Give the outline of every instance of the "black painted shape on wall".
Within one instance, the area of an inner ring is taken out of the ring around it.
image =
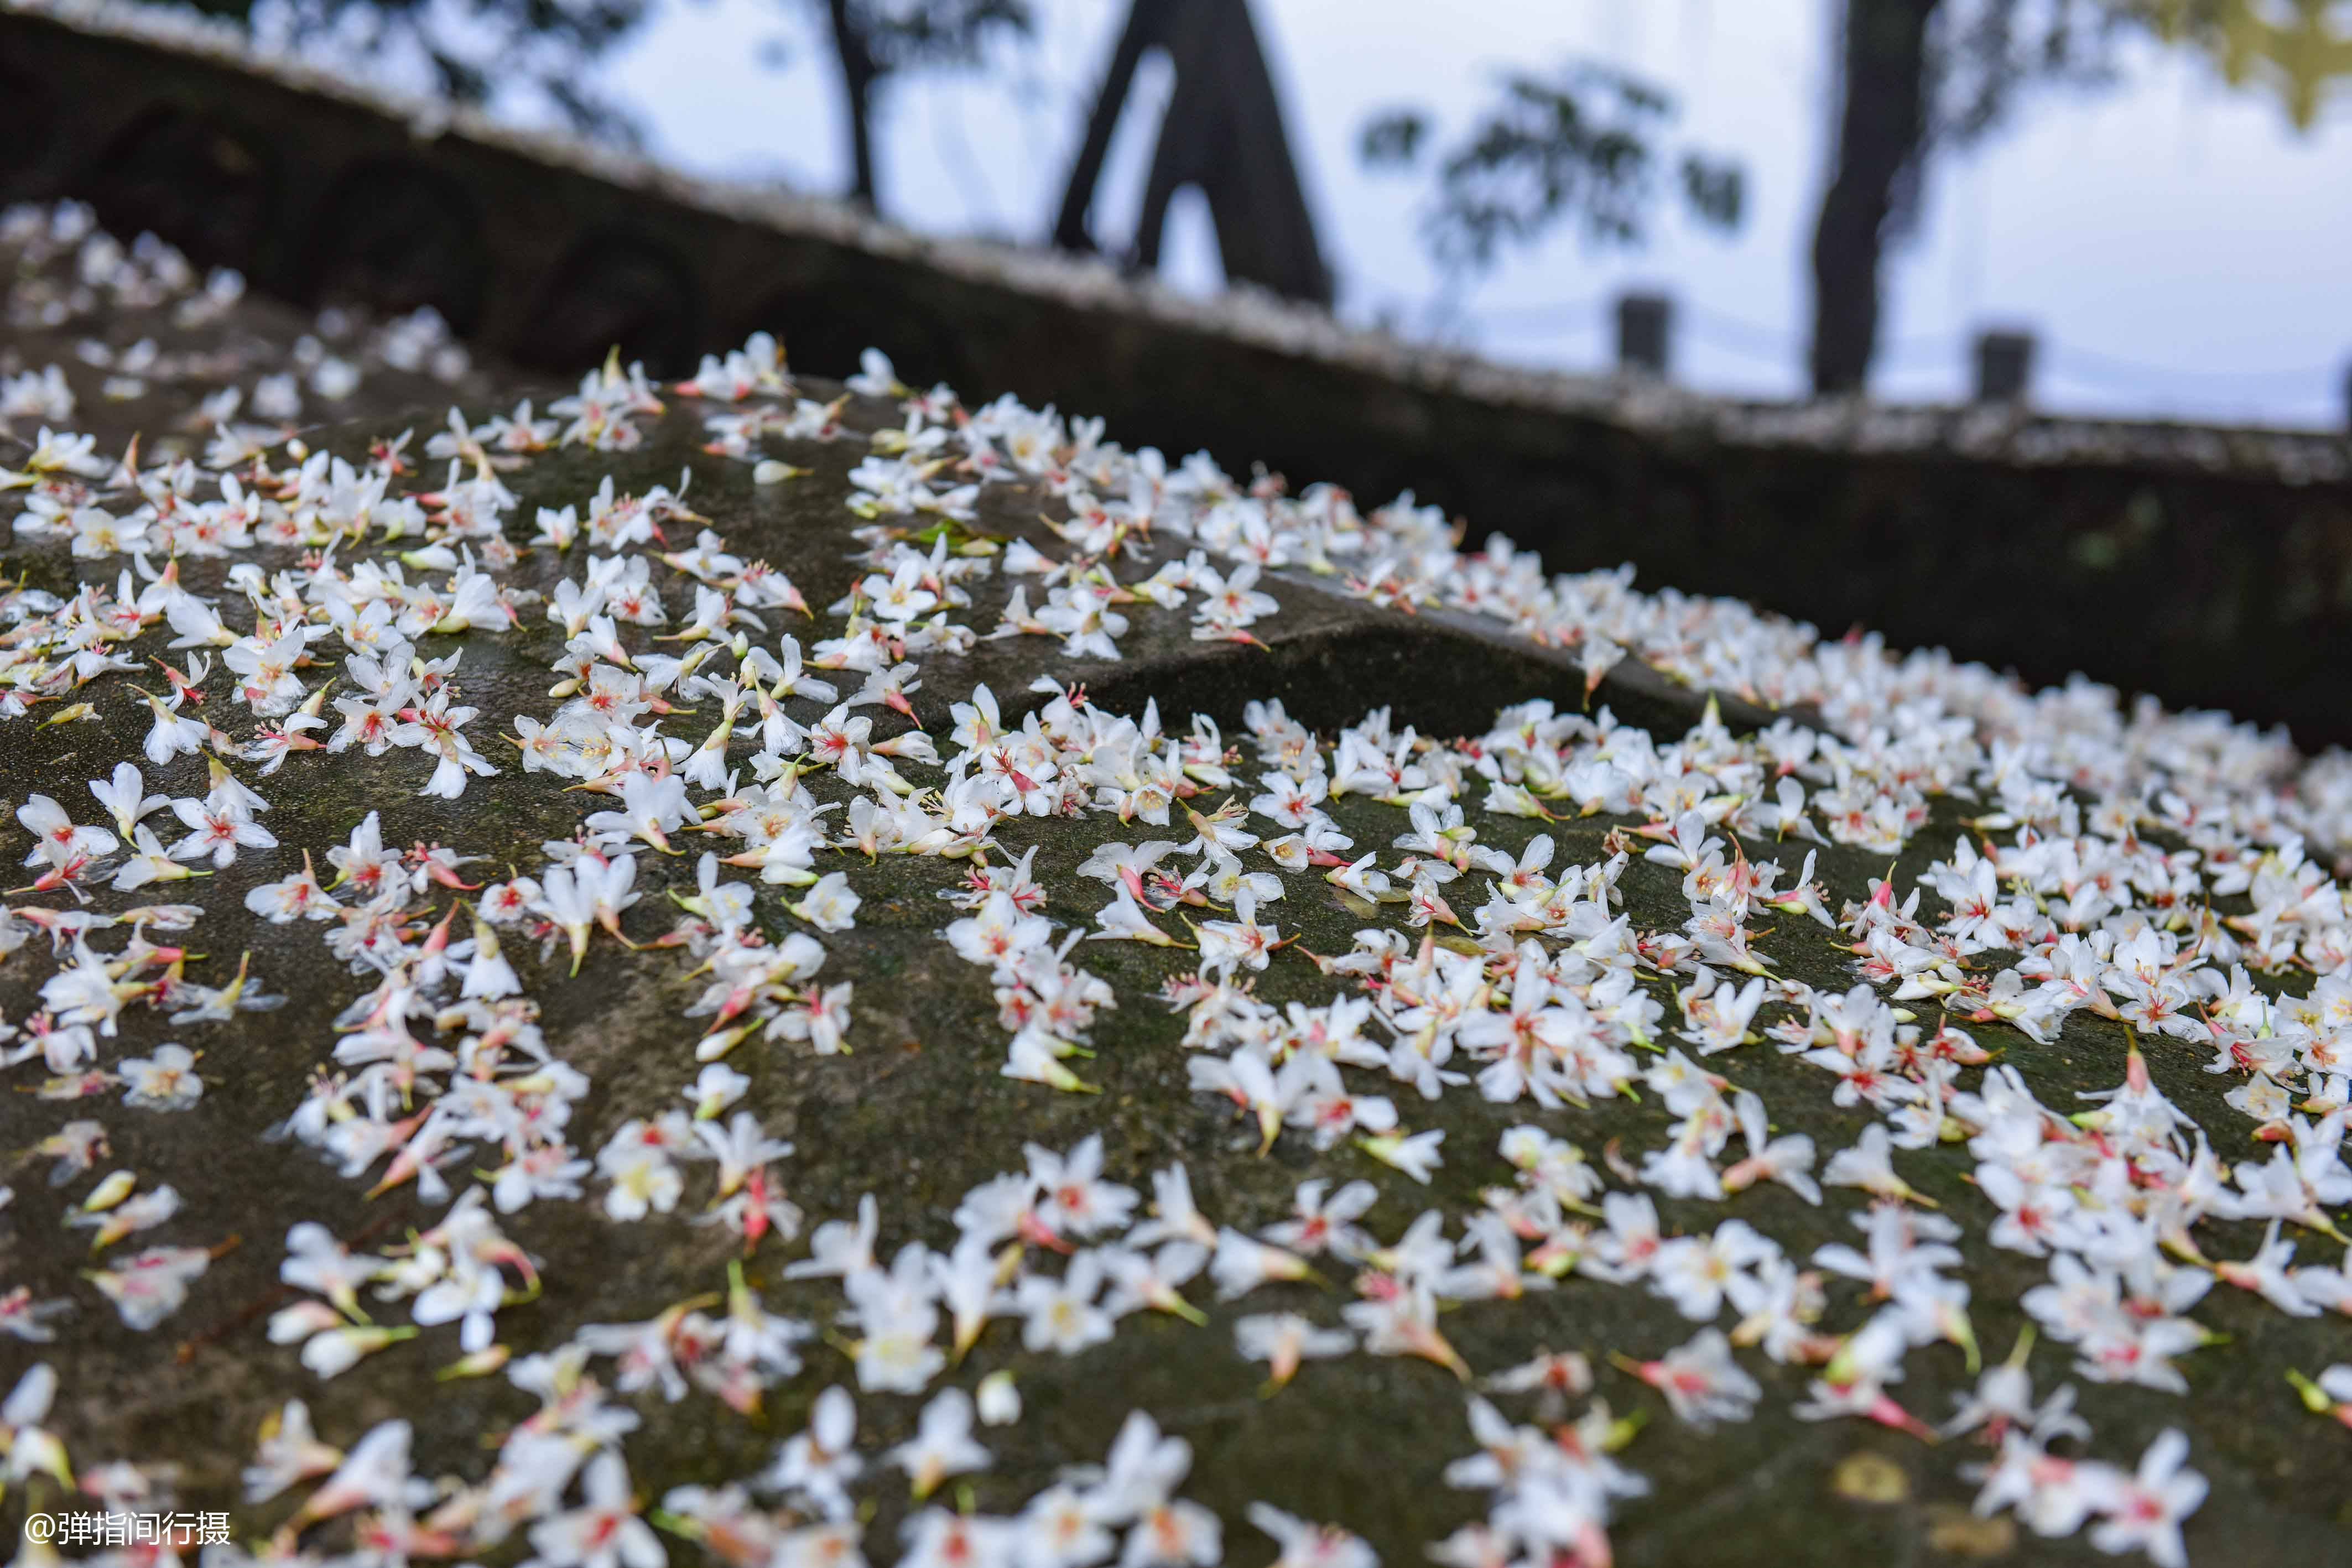
[[[380,315],[400,315],[430,305],[461,335],[472,332],[478,322],[490,265],[478,208],[463,183],[446,173],[408,159],[372,158],[360,160],[338,176],[313,221],[301,287],[309,303],[358,305]]]
[[[690,373],[701,344],[702,299],[693,270],[673,252],[656,242],[621,230],[587,234],[572,246],[538,297],[530,329],[519,339],[520,360],[534,368],[572,372],[600,361],[616,346],[624,361],[642,360],[657,377]]]
[[[48,150],[56,124],[55,94],[34,72],[0,57],[0,115],[5,115],[5,132],[0,132],[0,182],[11,182],[37,165]]]
[[[211,113],[166,101],[150,107],[109,141],[88,170],[82,195],[94,208],[102,225],[124,239],[149,231],[180,249],[199,265],[223,265],[252,269],[278,220],[281,178],[278,156],[258,131]]]

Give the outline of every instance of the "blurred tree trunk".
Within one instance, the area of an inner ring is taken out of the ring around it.
[[[1131,259],[1143,267],[1157,267],[1169,203],[1186,185],[1201,190],[1210,205],[1226,278],[1255,283],[1284,296],[1328,306],[1332,299],[1332,278],[1322,259],[1280,110],[1246,0],[1135,0],[1088,122],[1085,142],[1070,177],[1054,232],[1055,245],[1073,250],[1095,250],[1087,216],[1108,150],[1142,57],[1153,47],[1164,50],[1174,66],[1174,86],[1157,140]]]
[[[853,14],[852,0],[827,0],[830,26],[842,80],[853,162],[851,199],[871,210],[879,209],[874,154],[872,119],[872,89],[879,72],[857,18]]]
[[[1107,154],[1137,70],[1147,49],[1159,44],[1163,13],[1148,0],[1139,0],[1131,8],[1088,119],[1084,143],[1067,180],[1052,239],[1058,248],[1087,253],[1097,249],[1090,231],[1090,208]]]
[[[1842,93],[1835,172],[1822,205],[1812,252],[1815,298],[1810,369],[1815,392],[1824,394],[1862,392],[1876,346],[1881,302],[1880,268],[1891,220],[1907,198],[1905,183],[1916,179],[1927,128],[1928,26],[1940,0],[1847,0],[1843,21]]]

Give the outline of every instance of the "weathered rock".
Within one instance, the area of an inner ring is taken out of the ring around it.
[[[44,1354],[67,1375],[53,1425],[84,1469],[118,1456],[179,1465],[183,1506],[234,1507],[247,1531],[277,1525],[294,1505],[236,1506],[237,1471],[266,1414],[299,1396],[334,1441],[398,1415],[416,1421],[421,1469],[480,1474],[486,1439],[530,1413],[531,1401],[499,1380],[434,1382],[458,1353],[455,1326],[432,1329],[323,1383],[264,1335],[287,1228],[306,1218],[381,1246],[437,1218],[407,1186],[372,1201],[302,1144],[269,1138],[333,1047],[335,1014],[361,989],[306,925],[263,925],[240,908],[242,892],[339,841],[373,809],[390,844],[439,841],[497,869],[571,831],[591,801],[510,766],[451,803],[416,798],[424,764],[397,750],[378,761],[303,753],[264,780],[278,850],[247,853],[190,895],[207,909],[191,978],[222,981],[245,949],[284,1008],[202,1030],[204,1101],[180,1115],[0,1097],[0,1148],[26,1149],[71,1111],[106,1123],[116,1165],[177,1186],[187,1202],[162,1239],[226,1247],[181,1312],[150,1333],[131,1333],[75,1275],[86,1249],[28,1162],[0,1222],[10,1280],[79,1303]],[[845,858],[863,903],[856,930],[828,938],[825,978],[857,982],[851,1056],[748,1042],[730,1060],[755,1080],[746,1104],[799,1148],[783,1165],[812,1221],[880,1199],[883,1256],[910,1239],[944,1246],[957,1197],[1040,1144],[1058,1149],[1099,1131],[1118,1180],[1184,1161],[1203,1212],[1248,1230],[1280,1218],[1305,1176],[1375,1179],[1374,1231],[1391,1237],[1425,1206],[1463,1211],[1509,1172],[1494,1152],[1505,1127],[1532,1120],[1590,1148],[1656,1146],[1671,1119],[1649,1102],[1546,1113],[1459,1094],[1404,1107],[1409,1125],[1445,1130],[1445,1165],[1426,1190],[1343,1147],[1318,1155],[1288,1134],[1264,1157],[1225,1102],[1188,1092],[1181,1021],[1150,1000],[1186,954],[1083,943],[1076,956],[1119,993],[1086,1070],[1098,1099],[1006,1080],[988,979],[940,940],[956,862]],[[1458,1383],[1434,1364],[1360,1355],[1312,1365],[1274,1399],[1231,1345],[1234,1316],[1288,1307],[1328,1319],[1333,1292],[1295,1284],[1209,1309],[1206,1329],[1142,1313],[1108,1343],[1069,1359],[1024,1354],[1014,1324],[992,1325],[952,1383],[1013,1368],[1028,1406],[1022,1424],[987,1435],[996,1465],[971,1483],[979,1508],[1008,1512],[1065,1465],[1097,1459],[1129,1407],[1146,1407],[1196,1452],[1188,1492],[1223,1516],[1233,1561],[1264,1559],[1240,1512],[1252,1498],[1360,1530],[1395,1564],[1478,1512],[1440,1473],[1469,1447]],[[1965,1521],[1970,1444],[1933,1448],[1856,1424],[1792,1421],[1804,1376],[1759,1363],[1768,1394],[1757,1420],[1702,1436],[1675,1423],[1631,1380],[1603,1381],[1612,1403],[1654,1416],[1625,1458],[1654,1483],[1614,1531],[1620,1562],[1640,1564],[2082,1560],[2089,1552]],[[1179,617],[1139,618],[1118,664],[1062,659],[1050,641],[1020,637],[925,660],[917,711],[937,729],[948,701],[982,681],[1011,699],[1043,672],[1126,711],[1155,698],[1169,727],[1272,696],[1327,728],[1380,705],[1436,734],[1483,730],[1498,704],[1542,695],[1573,707],[1583,685],[1573,668],[1449,616],[1400,617],[1286,577],[1264,649],[1192,644]],[[2217,1291],[2201,1316],[2232,1343],[2189,1357],[2191,1397],[2094,1387],[2101,1451],[2127,1458],[2165,1426],[2185,1427],[2215,1490],[2189,1531],[2197,1562],[2329,1562],[2346,1550],[2352,1449],[2301,1417],[2277,1375],[2342,1355],[2341,1322],[2289,1320],[2236,1291]],[[701,455],[693,419],[674,410],[641,452],[550,456],[511,477],[524,507],[582,501],[606,472],[627,492],[693,474],[688,497],[738,552],[779,563],[820,608],[849,589],[848,444],[793,450],[811,476],[758,487],[744,465]],[[601,936],[579,978],[509,943],[557,1054],[593,1079],[575,1143],[590,1150],[619,1122],[669,1107],[693,1071],[688,965],[672,952],[625,953]],[[521,1353],[554,1345],[584,1323],[637,1322],[722,1282],[734,1236],[690,1223],[680,1214],[620,1225],[579,1204],[533,1204],[507,1227],[542,1264],[545,1295],[499,1313],[500,1336]],[[1540,1347],[1657,1355],[1692,1327],[1643,1292],[1573,1278],[1553,1291],[1449,1312],[1445,1333],[1481,1372],[1514,1364]],[[674,1404],[640,1393],[629,1462],[646,1494],[752,1472],[846,1364],[820,1343],[809,1367],[748,1421],[698,1391]],[[49,792],[86,817],[81,780],[138,749],[146,713],[118,682],[103,688],[96,721],[27,731],[0,748],[0,793]],[[1270,916],[1299,939],[1260,979],[1264,998],[1320,1002],[1339,989],[1304,954],[1343,952],[1369,917],[1315,877],[1294,877]],[[556,629],[530,623],[507,636],[461,635],[460,685],[488,720],[541,711]],[[2121,1077],[2122,1029],[2079,1014],[2051,1045],[1984,1027],[2053,1105]],[[1818,1070],[1755,1046],[1716,1064],[1827,1151],[1849,1145],[1865,1118],[1825,1104]],[[1099,891],[1071,873],[1096,842],[1142,835],[1094,817],[1002,826],[1005,852],[1035,851],[1052,915],[1083,924]],[[1985,1247],[1975,1226],[1965,1247],[1978,1336],[1997,1357],[2024,1324],[2013,1298],[2043,1276],[2040,1262]],[[1815,1209],[1772,1187],[1735,1206],[1795,1253],[1851,1238],[1852,1193]],[[1622,665],[1594,698],[1670,733],[1697,717],[1697,696]],[[1828,988],[1850,984],[1848,956],[1809,921],[1789,920],[1761,944],[1785,973]],[[749,1268],[772,1309],[824,1322],[839,1301],[832,1281],[780,1279],[795,1249],[770,1243]],[[2155,1043],[2149,1064],[2167,1092],[2210,1125],[2232,1116],[2190,1051]],[[1907,1158],[1909,1179],[1951,1210],[1982,1218],[1964,1153],[1949,1146]],[[1970,1382],[1954,1348],[1917,1354],[1900,1398],[1932,1419]],[[1636,862],[1623,883],[1636,925],[1674,928],[1685,915],[1677,873]],[[629,931],[649,939],[667,924],[653,887],[691,888],[692,862],[646,855]],[[0,967],[6,1015],[22,1019],[51,964],[37,942]],[[1402,811],[1351,796],[1333,812],[1365,849],[1404,829]],[[908,1436],[919,1400],[861,1399],[861,1439],[877,1447]],[[978,529],[1019,534],[1041,498],[1020,484],[990,490]],[[1948,847],[1963,812],[1947,800],[1896,864],[1906,880]],[[1861,898],[1884,862],[1843,847],[1821,856],[1832,894]],[[1600,817],[1551,828],[1566,862],[1596,862],[1615,822]],[[904,1491],[895,1476],[873,1479],[873,1550],[887,1560]],[[18,549],[9,569],[62,591],[79,575],[59,549]],[[110,1061],[174,1035],[143,1010],[104,1047]],[[192,757],[148,772],[151,789],[201,794],[204,768]],[[547,590],[572,563],[541,550],[511,580]],[[313,444],[357,455],[390,421],[323,434]],[[1486,816],[1481,841],[1517,850],[1536,825]],[[1717,1210],[1668,1202],[1669,1228],[1714,1224]],[[2216,1227],[2231,1256],[2252,1249],[2252,1227]],[[2045,1345],[2032,1365],[2054,1378],[2066,1357]]]
[[[462,651],[456,679],[501,771],[449,802],[417,796],[428,768],[415,752],[296,754],[274,775],[233,769],[268,798],[276,850],[247,852],[208,881],[92,897],[98,912],[180,894],[206,909],[185,977],[221,985],[244,954],[282,1008],[181,1031],[142,1007],[100,1049],[103,1066],[178,1037],[203,1052],[204,1099],[183,1113],[35,1097],[38,1060],[11,1068],[0,1104],[2,1290],[75,1301],[46,1347],[0,1338],[0,1385],[38,1354],[64,1375],[51,1426],[85,1473],[117,1457],[177,1467],[180,1506],[234,1510],[241,1538],[259,1538],[295,1513],[294,1496],[247,1508],[237,1480],[262,1421],[289,1396],[307,1399],[320,1435],[340,1445],[394,1416],[416,1422],[419,1471],[479,1479],[493,1439],[534,1403],[501,1379],[434,1380],[460,1353],[456,1325],[436,1326],[325,1381],[267,1338],[289,1227],[312,1219],[355,1246],[392,1247],[445,1212],[405,1184],[374,1199],[307,1145],[271,1137],[335,1049],[337,1014],[369,986],[330,956],[315,925],[264,925],[242,896],[340,842],[373,810],[387,844],[446,843],[487,875],[531,869],[604,800],[520,769],[491,733],[548,711],[559,629],[530,617],[511,632],[427,638],[429,655]],[[849,1056],[749,1040],[728,1059],[754,1080],[743,1104],[797,1149],[781,1166],[812,1225],[879,1200],[882,1256],[911,1239],[945,1247],[958,1198],[1038,1144],[1059,1150],[1100,1132],[1113,1178],[1133,1184],[1181,1160],[1204,1214],[1252,1232],[1286,1215],[1299,1180],[1370,1178],[1381,1193],[1366,1223],[1386,1240],[1428,1207],[1459,1217],[1512,1175],[1496,1147],[1506,1127],[1533,1123],[1594,1152],[1658,1148],[1674,1119],[1649,1097],[1555,1111],[1396,1089],[1407,1126],[1444,1132],[1444,1163],[1424,1188],[1345,1145],[1319,1154],[1293,1131],[1259,1155],[1256,1127],[1189,1083],[1182,1021],[1154,998],[1193,957],[1132,944],[1080,943],[1073,958],[1117,990],[1083,1072],[1101,1093],[1076,1096],[1008,1079],[992,981],[940,939],[964,862],[829,852],[864,899],[855,929],[828,936],[823,980],[856,982]],[[1290,1308],[1328,1322],[1347,1293],[1345,1277],[1216,1303],[1195,1283],[1207,1327],[1140,1312],[1111,1340],[1070,1359],[1024,1352],[1015,1323],[994,1322],[947,1383],[1014,1371],[1027,1416],[984,1436],[996,1461],[970,1483],[976,1508],[1008,1513],[1065,1466],[1098,1460],[1128,1410],[1143,1407],[1195,1448],[1187,1492],[1223,1518],[1231,1561],[1265,1558],[1242,1511],[1253,1499],[1360,1530],[1394,1565],[1483,1511],[1442,1472],[1473,1448],[1455,1378],[1431,1363],[1361,1354],[1311,1364],[1275,1398],[1233,1347],[1235,1317]],[[986,683],[1013,718],[1044,704],[1039,675],[1181,733],[1201,713],[1234,735],[1248,701],[1271,697],[1327,733],[1381,706],[1428,736],[1478,735],[1507,703],[1586,701],[1580,666],[1460,612],[1381,610],[1295,570],[1269,578],[1282,609],[1252,629],[1263,646],[1194,642],[1183,616],[1137,612],[1116,660],[1066,658],[1054,640],[1023,635],[925,657],[914,709],[939,734],[950,704]],[[1619,1561],[1638,1564],[2087,1560],[2092,1549],[1968,1516],[1975,1441],[1932,1447],[1859,1423],[1795,1419],[1810,1374],[1747,1356],[1767,1391],[1755,1420],[1696,1433],[1632,1379],[1603,1369],[1601,1394],[1649,1421],[1622,1458],[1653,1484],[1612,1526]],[[2099,1456],[2127,1463],[2165,1427],[2182,1427],[2214,1491],[2188,1530],[2196,1562],[2332,1562],[2347,1551],[2352,1448],[2299,1409],[2279,1375],[2346,1356],[2340,1318],[2290,1319],[2242,1291],[2216,1289],[2198,1315],[2228,1342],[2185,1357],[2190,1396],[2096,1385],[2084,1392]],[[625,494],[677,485],[735,551],[786,570],[820,615],[769,613],[768,635],[837,632],[826,607],[860,577],[845,481],[862,442],[790,446],[809,476],[761,486],[747,464],[705,453],[697,407],[678,405],[635,452],[557,452],[510,474],[520,518],[585,500],[608,474]],[[572,1142],[591,1153],[623,1122],[674,1107],[695,1071],[697,977],[678,949],[627,951],[600,934],[579,977],[515,936],[508,944],[556,1056],[590,1077]],[[696,1168],[677,1213],[619,1224],[591,1203],[538,1202],[502,1222],[541,1268],[544,1293],[497,1313],[499,1337],[521,1354],[560,1345],[584,1324],[640,1322],[724,1283],[740,1239],[693,1220],[710,1186]],[[145,460],[196,440],[184,424],[212,381],[275,369],[304,319],[257,302],[184,332],[139,312],[11,329],[20,362],[69,364],[83,427],[108,451],[142,431]],[[155,1242],[223,1249],[182,1309],[151,1332],[131,1331],[84,1280],[85,1233],[58,1223],[99,1173],[53,1190],[29,1150],[69,1115],[102,1121],[117,1167],[179,1189],[181,1213],[106,1256]],[[636,1393],[628,1462],[646,1497],[756,1472],[849,1363],[824,1343],[751,1419],[704,1394]],[[1450,1310],[1444,1332],[1481,1375],[1549,1349],[1655,1356],[1695,1328],[1652,1294],[1577,1275],[1551,1291]],[[12,809],[37,791],[93,820],[83,781],[137,754],[149,720],[127,674],[89,685],[94,718],[34,728],[45,707],[0,729],[0,795]],[[1902,1156],[1907,1179],[1967,1223],[1964,1273],[1987,1359],[2003,1354],[2026,1322],[2015,1298],[2046,1277],[2042,1261],[1990,1247],[1966,1153],[1951,1145]],[[1350,988],[1310,961],[1397,917],[1296,874],[1265,915],[1296,939],[1257,979],[1261,998],[1317,1005]],[[1001,823],[998,860],[1032,852],[1051,917],[1084,928],[1104,893],[1075,869],[1098,843],[1183,834],[1094,815]],[[2044,1045],[1996,1023],[1970,1025],[2056,1108],[2123,1078],[2126,1031],[2081,1012]],[[1669,1233],[1748,1218],[1798,1257],[1856,1237],[1857,1194],[1835,1189],[1819,1209],[1770,1185],[1716,1206],[1664,1200]],[[1820,1069],[1757,1044],[1709,1061],[1829,1155],[1872,1120],[1830,1104]],[[360,460],[375,438],[440,428],[442,384],[369,361],[367,378],[309,445]],[[1612,668],[1590,700],[1665,737],[1702,722],[1709,698],[1629,660]],[[2198,1050],[2158,1038],[2145,1048],[2157,1083],[2220,1139],[2247,1129]],[[1811,921],[1789,916],[1759,942],[1782,974],[1828,990],[1852,984],[1853,955]],[[829,1325],[842,1301],[835,1281],[782,1279],[805,1245],[769,1239],[747,1265],[770,1310]],[[89,332],[121,350],[152,335],[183,372],[118,402],[71,350]],[[17,541],[7,574],[63,595],[113,578],[123,563]],[[1917,1351],[1895,1395],[1931,1421],[1972,1383],[1958,1348]],[[1688,913],[1679,872],[1635,860],[1621,884],[1636,927],[1673,931]],[[1056,504],[1020,481],[983,490],[973,531],[1054,546],[1036,519]],[[657,939],[694,862],[642,852],[630,936]],[[1977,807],[1941,796],[1892,870],[1906,888],[1964,831]],[[57,964],[39,937],[0,962],[0,1013],[22,1022]],[[1864,898],[1888,857],[1839,845],[1819,855],[1831,904]],[[1565,863],[1600,862],[1632,822],[1599,816],[1547,824]],[[1359,851],[1388,849],[1406,813],[1353,794],[1330,806]],[[909,1436],[920,1400],[861,1397],[861,1444],[870,1454]],[[869,1473],[871,1554],[889,1561],[906,1505],[900,1477]],[[471,413],[541,387],[494,364],[458,383]],[[541,549],[503,578],[547,592],[580,562]],[[151,790],[201,795],[206,770],[191,756],[145,771]],[[2200,1232],[2217,1258],[2250,1255],[2258,1227],[2210,1221]],[[1517,852],[1538,824],[1479,812],[1480,841]],[[1867,1315],[1861,1286],[1833,1285],[1830,1323],[1843,1332]],[[2066,1377],[2070,1353],[2045,1341],[2031,1356],[2039,1388]],[[1717,693],[1722,720],[1746,730],[1777,716]],[[206,714],[242,739],[250,721],[216,688]],[[227,562],[186,559],[185,581],[218,593]],[[997,579],[963,618],[985,632],[1006,597]],[[862,432],[897,423],[887,403],[856,402],[848,418]],[[779,936],[793,924],[764,889],[758,918]],[[854,793],[823,772],[808,786],[832,802]],[[55,1500],[37,1479],[6,1506]],[[130,645],[139,657],[164,653],[159,630]],[[57,912],[69,898],[10,896]]]

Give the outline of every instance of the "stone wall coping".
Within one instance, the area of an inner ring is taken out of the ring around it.
[[[285,52],[257,52],[242,30],[226,21],[120,0],[0,0],[0,13],[43,18],[84,33],[178,52],[405,123],[421,141],[451,136],[731,219],[832,242],[971,282],[1083,309],[1142,318],[1168,330],[1209,336],[1517,413],[1550,413],[1595,420],[1653,438],[1847,453],[1913,453],[2028,467],[2062,464],[2158,467],[2272,478],[2294,485],[2352,479],[2352,433],[2054,415],[2011,406],[1895,404],[1849,398],[1777,402],[1714,397],[1645,378],[1549,371],[1504,365],[1472,353],[1406,342],[1245,287],[1202,300],[1099,259],[964,237],[923,235],[838,200],[685,173],[649,159],[554,131],[509,126],[481,111],[354,80]]]

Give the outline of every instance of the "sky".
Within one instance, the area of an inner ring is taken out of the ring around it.
[[[1457,343],[1505,361],[1579,371],[1607,368],[1611,299],[1626,287],[1663,289],[1677,299],[1675,379],[1706,391],[1767,398],[1801,395],[1809,290],[1805,257],[1824,176],[1833,9],[1822,0],[1252,0],[1345,318]],[[1886,329],[1872,390],[1894,401],[1950,402],[1967,394],[1969,340],[1985,326],[2025,326],[2040,336],[2035,402],[2056,411],[2340,427],[2352,369],[2352,93],[2336,100],[2310,133],[2297,133],[2269,94],[2229,88],[2199,58],[2148,48],[2128,57],[2122,84],[2095,92],[2040,91],[1990,141],[1933,164],[1917,230],[1888,267]],[[1640,251],[1596,253],[1565,232],[1451,295],[1415,238],[1427,181],[1361,169],[1354,142],[1367,118],[1403,104],[1428,110],[1441,146],[1470,122],[1506,68],[1548,68],[1577,58],[1617,64],[1666,87],[1679,102],[1675,135],[1746,163],[1748,210],[1728,236],[1667,211]],[[1124,0],[1040,0],[1034,43],[982,78],[929,77],[892,86],[881,128],[884,211],[916,228],[1034,241],[1046,232]],[[848,165],[835,85],[809,5],[778,0],[673,0],[598,75],[639,117],[655,156],[698,173],[838,191]],[[1115,143],[1096,232],[1117,241],[1130,235],[1166,78],[1147,74]],[[1164,266],[1179,287],[1207,293],[1221,284],[1206,209],[1192,199],[1173,211]]]

